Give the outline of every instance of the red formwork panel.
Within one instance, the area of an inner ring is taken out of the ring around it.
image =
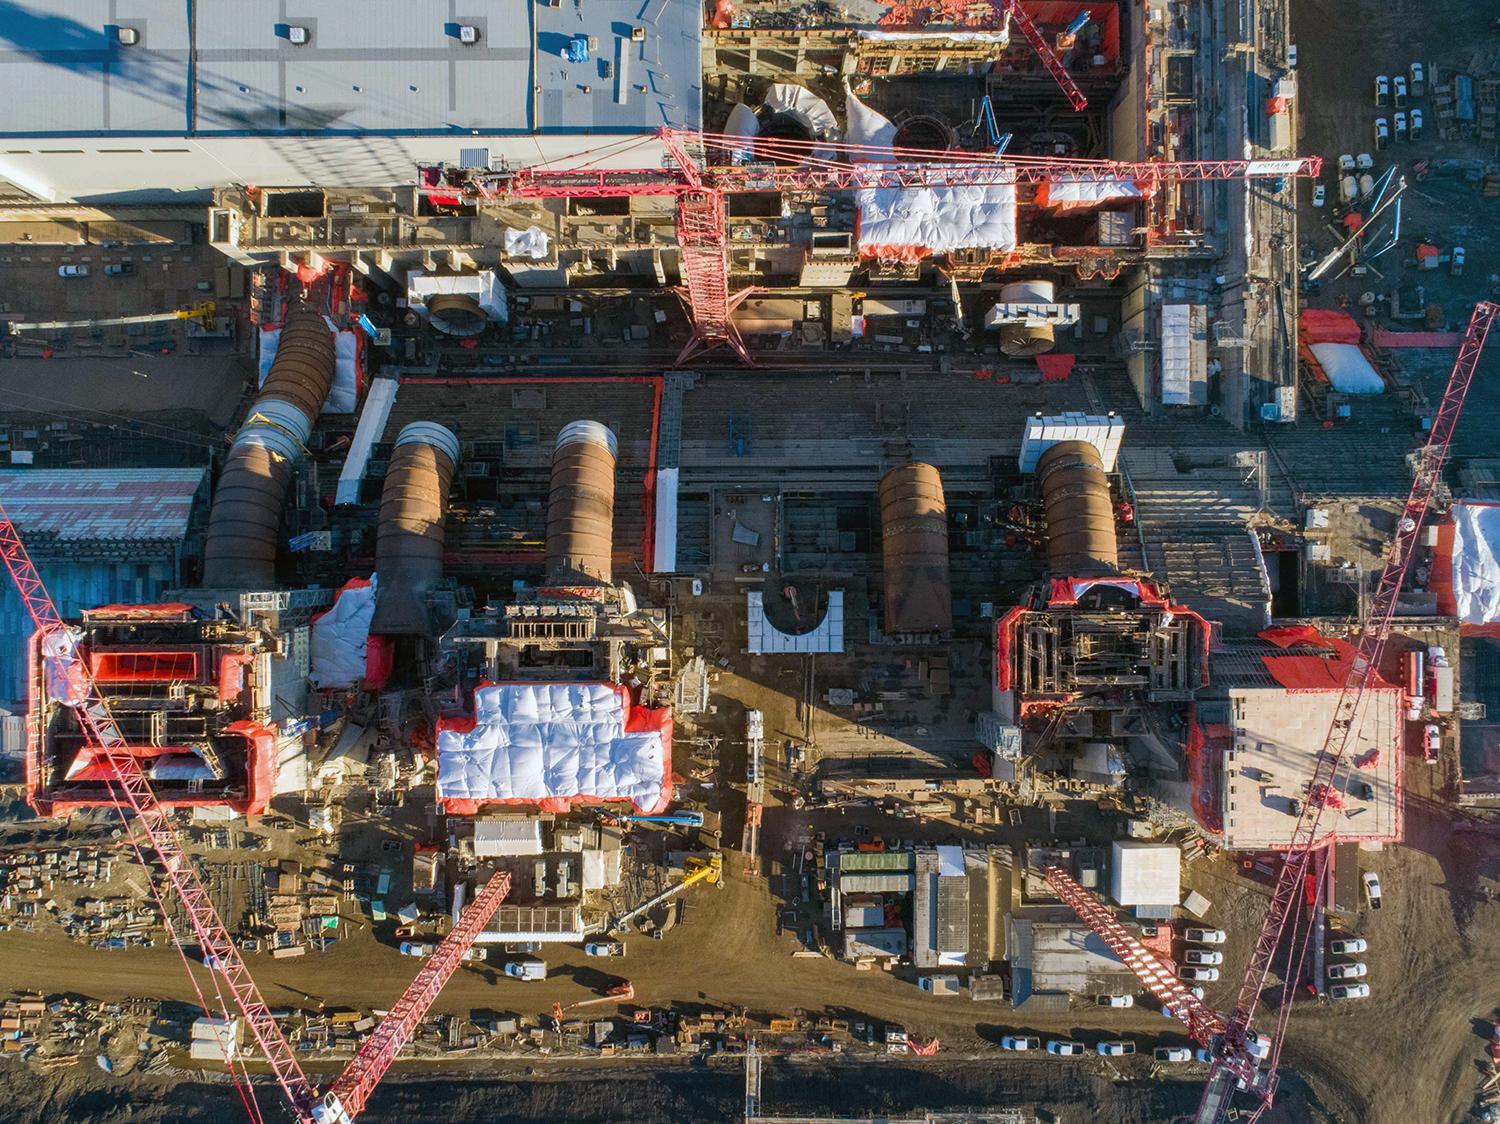
[[[88,655],[91,674],[95,680],[102,683],[191,681],[198,679],[200,663],[198,652],[189,651],[131,650],[127,651],[90,651]]]

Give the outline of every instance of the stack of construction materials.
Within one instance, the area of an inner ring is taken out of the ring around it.
[[[238,1056],[240,1047],[240,1019],[236,1018],[201,1017],[192,1024],[189,1056],[195,1060],[229,1063]]]

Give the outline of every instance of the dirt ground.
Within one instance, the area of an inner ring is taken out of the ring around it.
[[[642,1005],[680,1007],[742,1005],[765,1016],[801,1009],[842,1018],[903,1023],[915,1035],[943,1040],[936,1060],[861,1065],[852,1056],[810,1078],[791,1061],[767,1073],[765,1105],[783,1112],[1054,1104],[1069,1118],[1082,1111],[1108,1121],[1175,1121],[1190,1118],[1204,1070],[1195,1064],[1157,1075],[1143,1056],[1114,1067],[1093,1056],[1075,1061],[1012,1058],[997,1050],[1001,1035],[1019,1032],[1084,1041],[1130,1037],[1140,1048],[1188,1042],[1179,1024],[1146,1007],[1110,1012],[1081,1004],[1063,1015],[1017,1013],[1006,1004],[929,996],[893,974],[865,973],[820,957],[793,957],[801,941],[775,929],[786,839],[822,823],[786,806],[772,806],[765,821],[765,878],[747,879],[740,855],[731,851],[724,889],[701,888],[686,898],[686,919],[661,941],[631,940],[626,959],[601,963],[572,948],[548,949],[550,978],[541,984],[512,981],[491,967],[461,969],[435,1006],[438,1013],[485,1009],[534,1016],[628,977]],[[1386,907],[1351,919],[1350,929],[1368,938],[1373,997],[1367,1002],[1300,1007],[1291,1022],[1281,1093],[1268,1121],[1391,1122],[1461,1120],[1472,1099],[1486,1042],[1476,1023],[1500,1004],[1500,983],[1482,968],[1500,951],[1500,908],[1492,898],[1500,868],[1500,826],[1456,818],[1451,805],[1452,764],[1434,773],[1408,762],[1407,846],[1361,857],[1383,877]],[[399,1066],[375,1103],[372,1119],[399,1119],[419,1104],[451,1120],[616,1120],[625,1104],[636,1121],[733,1120],[742,1111],[739,1063],[723,1058],[706,1069],[621,1061],[605,1086],[590,1063],[501,1063],[453,1071],[463,1080],[435,1081],[427,1065]],[[76,992],[103,999],[144,995],[191,1000],[179,957],[170,948],[105,952],[43,934],[0,932],[0,991]],[[414,962],[399,955],[389,926],[350,930],[330,951],[288,961],[252,955],[251,969],[272,1006],[325,1005],[328,1009],[377,1007],[394,999],[410,980]],[[229,1089],[216,1085],[191,1096],[141,1077],[110,1082],[85,1066],[48,1079],[0,1062],[0,1082],[15,1102],[47,1105],[52,1118],[81,1120],[232,1119]],[[999,829],[939,818],[924,824],[866,813],[840,819],[898,839],[1112,838],[1121,826],[1096,811],[1064,809],[1052,825],[1041,809]],[[714,686],[720,712],[708,724],[725,736],[721,775],[743,777],[743,746],[732,744],[746,704],[764,708],[768,731],[797,731],[795,685],[768,663],[751,677],[725,674]],[[1209,919],[1232,934],[1225,960],[1242,965],[1265,906],[1266,888],[1219,859],[1192,864],[1187,881],[1215,903]],[[728,847],[738,839],[737,797],[710,793],[723,807]],[[1208,997],[1223,1009],[1233,1002],[1231,971]],[[772,754],[768,774],[774,792],[786,780],[781,759]],[[380,833],[365,833],[360,846],[379,857]],[[12,825],[13,840],[41,830],[34,822]],[[403,830],[419,830],[418,794]],[[820,711],[818,728],[826,734],[837,720]],[[1401,1064],[1420,1042],[1420,1064]],[[288,832],[272,853],[288,849]]]
[[[1069,1114],[1086,1105],[1110,1121],[1178,1120],[1195,1105],[1202,1066],[1183,1066],[1157,1076],[1145,1056],[1110,1065],[1093,1056],[1075,1062],[1009,1057],[997,1050],[1000,1036],[1018,1031],[1083,1040],[1128,1037],[1145,1053],[1154,1045],[1187,1044],[1179,1025],[1146,1008],[1109,1012],[1082,1005],[1067,1014],[1023,1018],[1004,1005],[932,997],[888,973],[862,973],[825,958],[793,957],[800,944],[790,933],[777,936],[772,894],[780,854],[768,852],[770,879],[747,879],[735,853],[723,889],[704,888],[690,897],[685,920],[661,941],[634,940],[626,959],[608,965],[635,984],[638,1003],[657,1006],[743,1005],[760,1015],[787,1014],[798,1008],[842,1018],[902,1022],[915,1036],[941,1038],[945,1049],[933,1062],[912,1060],[912,1074],[851,1055],[816,1082],[767,1070],[765,1096],[768,1109],[834,1112],[854,1103],[871,1111],[944,1107],[1054,1104]],[[433,1070],[420,1064],[396,1070],[418,1084],[395,1081],[384,1088],[372,1118],[397,1120],[415,1096],[425,1105],[442,1098],[444,1119],[557,1120],[555,1088],[576,1085],[565,1120],[613,1120],[633,1096],[599,1092],[587,1066],[572,1062],[532,1065],[541,1082],[528,1081],[519,1062],[457,1070],[465,1080],[441,1087],[419,1078]],[[0,932],[0,991],[74,992],[103,999],[145,995],[192,1000],[181,961],[170,947],[104,953],[49,933]],[[248,957],[259,985],[271,1005],[367,1008],[392,1001],[409,981],[414,962],[397,954],[391,936],[352,931],[328,952],[293,960]],[[9,1063],[0,1063],[0,1087],[10,1090],[12,1102],[51,1105],[57,1119],[223,1119],[208,1105],[228,1103],[231,1093],[222,1085],[185,1100],[180,1089],[167,1094],[153,1077],[105,1078],[85,1065],[46,1078]],[[613,981],[577,949],[548,950],[549,980],[529,985],[505,978],[492,968],[460,969],[434,1008],[440,1013],[485,1009],[536,1016],[552,1005],[592,996]],[[666,1075],[628,1061],[617,1079],[638,1084],[657,1115],[631,1114],[637,1120],[732,1120],[741,1112],[742,1078],[739,1064],[723,1058],[711,1070],[672,1070]],[[1328,1119],[1292,1086],[1278,1111],[1286,1121]],[[196,1104],[192,1114],[170,1106]]]
[[[1432,778],[1420,762],[1407,761],[1406,845],[1361,860],[1382,875],[1386,908],[1362,917],[1356,930],[1367,937],[1372,998],[1355,1009],[1306,1007],[1293,1017],[1284,1059],[1306,1078],[1319,1100],[1338,1121],[1457,1121],[1466,1119],[1477,1086],[1487,1027],[1478,1025],[1500,1004],[1500,983],[1488,968],[1498,951],[1500,916],[1493,898],[1500,853],[1500,833],[1492,824],[1471,822],[1453,809],[1452,764]],[[1461,328],[1475,300],[1487,296],[1487,276],[1500,270],[1500,202],[1480,199],[1475,183],[1435,176],[1419,182],[1411,170],[1413,160],[1497,159],[1494,142],[1464,144],[1440,140],[1431,96],[1412,101],[1427,117],[1423,138],[1374,154],[1371,130],[1375,117],[1394,112],[1373,107],[1375,75],[1405,74],[1411,61],[1422,60],[1441,82],[1459,70],[1476,78],[1500,76],[1500,36],[1487,29],[1495,7],[1448,0],[1351,5],[1333,0],[1292,0],[1293,37],[1299,48],[1300,152],[1323,156],[1327,168],[1342,153],[1373,152],[1377,170],[1396,160],[1412,183],[1404,200],[1402,244],[1375,263],[1386,276],[1333,282],[1307,304],[1332,308],[1341,296],[1354,304],[1363,290],[1388,293],[1396,283],[1423,282],[1427,301],[1442,304],[1451,328]],[[1474,385],[1454,451],[1461,455],[1494,455],[1493,428],[1500,395],[1495,389],[1500,350],[1491,346]],[[1466,248],[1467,268],[1459,278],[1444,270],[1418,274],[1409,259],[1418,237]],[[1404,352],[1394,359],[1403,371],[1428,374],[1428,393],[1440,392],[1454,352]],[[1301,237],[1321,253],[1334,245],[1327,212],[1310,208],[1311,186],[1301,195]],[[1324,174],[1331,204],[1338,190],[1331,170]]]
[[[1333,307],[1341,297],[1354,306],[1362,291],[1388,294],[1399,284],[1423,284],[1427,303],[1442,304],[1451,327],[1462,328],[1475,301],[1487,295],[1490,275],[1500,273],[1500,239],[1494,235],[1500,219],[1500,201],[1480,199],[1477,182],[1438,171],[1421,180],[1412,166],[1416,161],[1495,161],[1500,155],[1496,141],[1441,139],[1431,86],[1465,72],[1476,80],[1500,77],[1500,34],[1488,30],[1495,7],[1448,0],[1359,5],[1357,12],[1337,0],[1292,0],[1292,27],[1299,54],[1299,154],[1322,156],[1329,204],[1319,211],[1311,206],[1312,181],[1299,190],[1299,236],[1321,254],[1337,244],[1329,226],[1337,196],[1337,159],[1340,154],[1371,153],[1377,175],[1395,163],[1410,185],[1403,199],[1401,244],[1373,263],[1382,275],[1326,281],[1322,292],[1305,300],[1310,307]],[[1372,129],[1376,117],[1392,118],[1394,107],[1375,108],[1374,85],[1377,75],[1406,75],[1413,60],[1427,64],[1429,94],[1409,100],[1407,109],[1420,108],[1426,118],[1422,138],[1412,142],[1393,142],[1384,152],[1375,151]],[[1464,273],[1455,277],[1447,267],[1417,271],[1413,251],[1419,240],[1431,240],[1446,253],[1454,244],[1466,247]],[[1421,328],[1421,323],[1398,324],[1382,317],[1377,321],[1388,328]],[[1487,369],[1500,371],[1500,359],[1491,353]]]

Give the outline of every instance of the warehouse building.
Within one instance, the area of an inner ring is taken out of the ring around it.
[[[21,532],[22,538],[58,608],[65,617],[75,616],[82,610],[113,603],[136,604],[154,601],[166,590],[181,584],[190,528],[198,502],[206,493],[206,471],[201,468],[131,469],[17,469],[0,471],[0,503]],[[13,586],[7,581],[0,595],[0,703],[16,715],[24,713],[26,697],[25,639],[32,631],[30,618]],[[7,751],[19,751],[6,736]]]
[[[700,126],[700,9],[690,4],[640,5],[614,0],[565,7],[511,0],[483,5],[484,16],[456,16],[451,5],[428,0],[382,7],[373,19],[357,7],[310,0],[289,13],[274,6],[206,0],[190,5],[147,0],[122,9],[81,0],[7,3],[0,54],[10,93],[0,174],[11,190],[43,201],[169,199],[227,184],[391,187],[411,183],[417,165],[450,162],[472,167],[567,159],[576,164],[607,135],[651,134],[662,125],[693,129]],[[263,206],[296,217],[307,200],[267,194]]]

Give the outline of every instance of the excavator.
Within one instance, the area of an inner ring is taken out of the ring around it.
[[[595,811],[595,818],[604,826],[618,826],[634,824],[659,824],[696,827],[702,827],[705,822],[704,812],[693,810],[680,810],[676,812],[651,815],[641,814],[628,814],[622,815],[601,811]]]
[[[680,882],[631,910],[611,919],[605,928],[612,934],[620,934],[626,932],[633,921],[699,883],[704,882],[722,887],[722,855],[717,851],[706,857],[689,856],[686,862],[686,875]]]

